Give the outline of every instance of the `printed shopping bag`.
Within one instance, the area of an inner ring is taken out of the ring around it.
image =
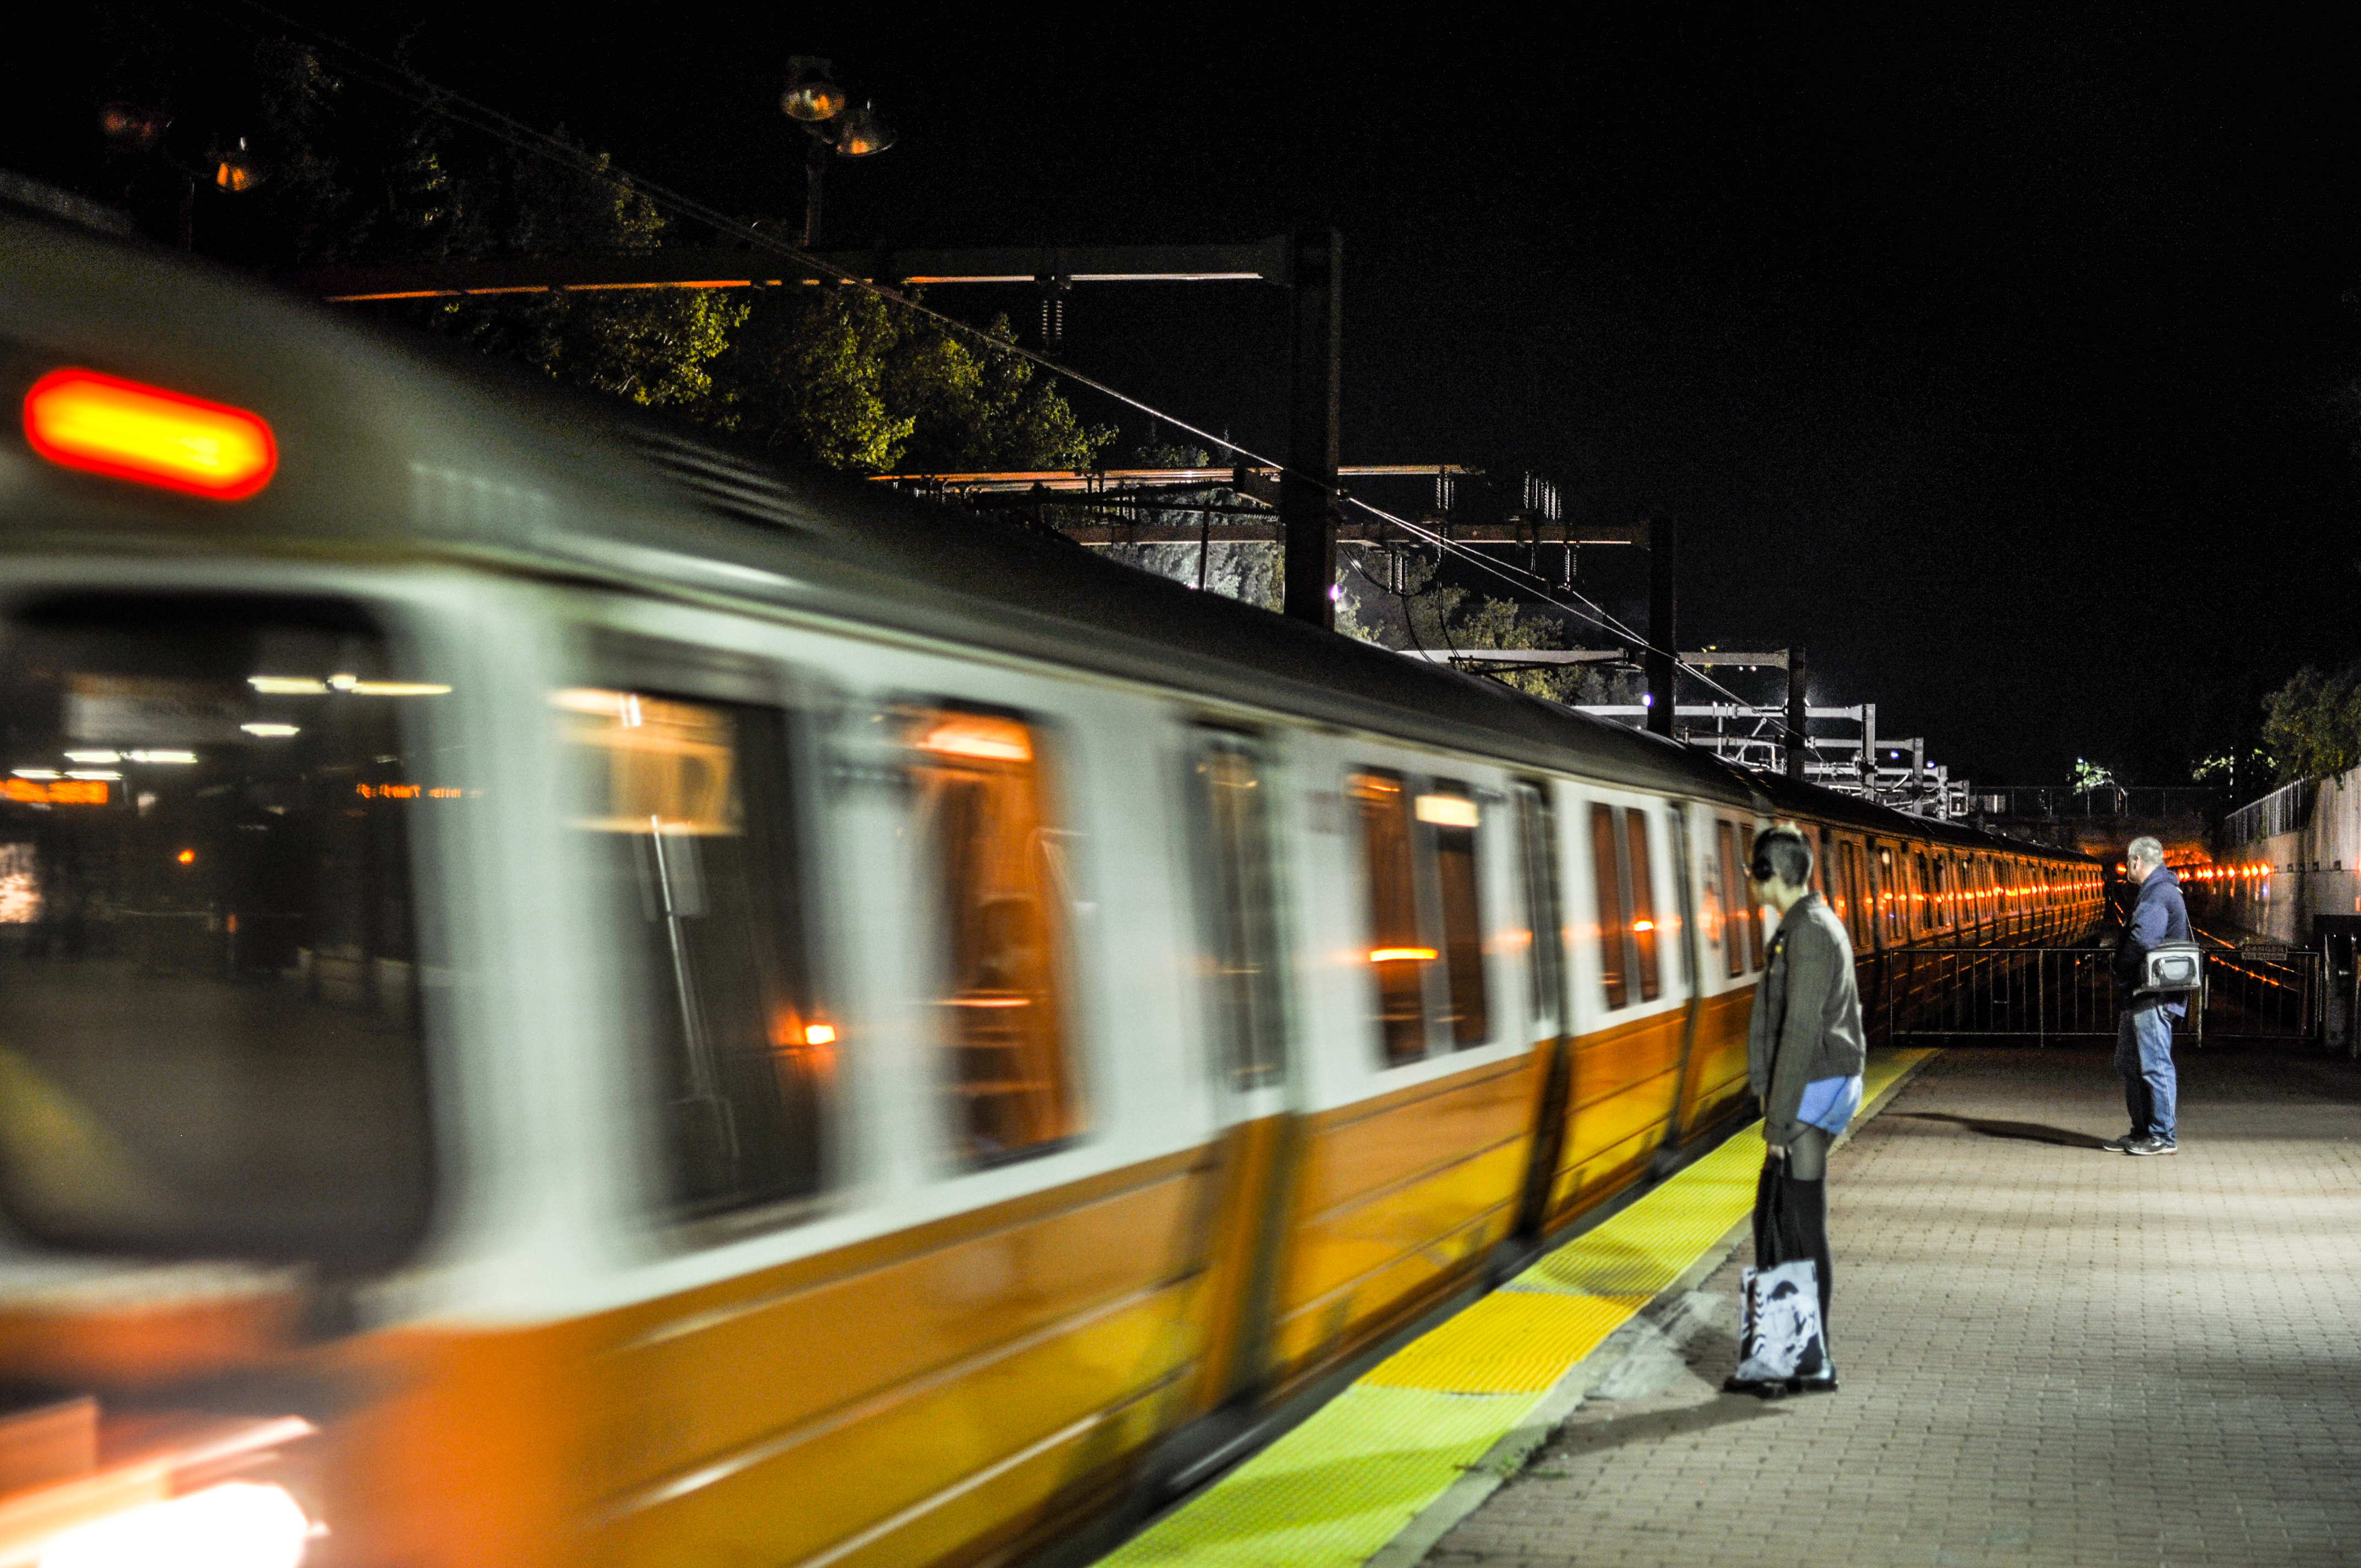
[[[1749,1385],[1769,1384],[1823,1375],[1827,1363],[1819,1308],[1816,1264],[1801,1259],[1767,1268],[1750,1268],[1743,1272],[1744,1319],[1735,1382]]]

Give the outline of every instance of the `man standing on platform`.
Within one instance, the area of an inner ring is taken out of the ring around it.
[[[2119,1013],[2115,1066],[2123,1080],[2132,1127],[2126,1135],[2103,1146],[2134,1156],[2177,1155],[2177,1074],[2172,1057],[2172,1020],[2186,1014],[2186,1003],[2177,994],[2140,993],[2138,988],[2147,951],[2165,942],[2191,939],[2184,902],[2175,875],[2164,866],[2160,840],[2145,836],[2133,839],[2125,854],[2125,879],[2135,890],[2135,902],[2112,966]]]
[[[1827,1229],[1826,1177],[1828,1151],[1861,1104],[1865,1051],[1852,949],[1843,925],[1811,887],[1814,852],[1802,832],[1784,825],[1764,831],[1754,842],[1750,870],[1763,897],[1781,916],[1750,1019],[1749,1082],[1763,1106],[1767,1158],[1758,1186],[1755,1223],[1757,1267],[1808,1257],[1817,1266],[1824,1350],[1828,1343],[1832,1264]],[[1805,1391],[1833,1391],[1837,1381],[1831,1362],[1820,1375],[1798,1382]]]

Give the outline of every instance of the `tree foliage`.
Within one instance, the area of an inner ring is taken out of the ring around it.
[[[1433,564],[1412,560],[1402,589],[1398,593],[1366,577],[1341,598],[1337,625],[1340,630],[1385,646],[1438,652],[1560,650],[1569,646],[1563,622],[1551,610],[1505,598],[1473,595],[1464,587],[1437,582]],[[1491,672],[1493,678],[1535,696],[1569,704],[1598,704],[1634,700],[1635,676],[1592,665],[1562,664]]]
[[[471,297],[351,307],[409,320],[578,385],[856,472],[1091,466],[1115,433],[1085,426],[1049,377],[1015,350],[1006,320],[965,333],[859,290],[708,291],[657,287]],[[203,24],[202,15],[100,1],[91,47],[104,64],[105,92],[173,113],[187,136],[207,137],[206,126],[248,130],[269,179],[236,199],[202,192],[194,229],[197,248],[235,263],[275,268],[641,253],[714,236],[678,234],[657,205],[599,154],[555,132],[572,157],[499,142],[423,105],[341,76],[304,44]],[[90,194],[131,202],[160,238],[176,225],[181,178],[148,154],[114,153]]]
[[[2327,675],[2308,665],[2265,698],[2262,733],[2265,749],[2275,761],[2281,783],[2338,775],[2361,764],[2361,662]]]

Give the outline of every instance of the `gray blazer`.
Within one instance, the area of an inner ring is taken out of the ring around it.
[[[1763,1137],[1773,1145],[1791,1144],[1804,1129],[1797,1116],[1806,1085],[1827,1078],[1848,1078],[1863,1071],[1865,1051],[1852,949],[1842,924],[1817,894],[1806,894],[1779,923],[1766,970],[1757,987],[1750,1022],[1749,1084],[1763,1108]]]

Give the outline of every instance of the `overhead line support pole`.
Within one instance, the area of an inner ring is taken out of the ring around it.
[[[1337,482],[1340,455],[1341,348],[1341,233],[1330,228],[1296,236],[1290,279],[1290,375],[1288,470],[1280,477],[1279,506],[1283,540],[1283,607],[1286,616],[1333,630],[1336,573]]]
[[[1669,738],[1675,737],[1678,655],[1677,609],[1677,523],[1672,516],[1648,519],[1646,525],[1651,564],[1651,607],[1645,663],[1651,700],[1647,726],[1652,732]]]
[[[1801,643],[1789,647],[1787,666],[1788,685],[1785,721],[1787,739],[1785,750],[1786,777],[1800,784],[1807,779],[1808,749],[1806,741],[1807,710],[1806,696],[1806,648]]]

